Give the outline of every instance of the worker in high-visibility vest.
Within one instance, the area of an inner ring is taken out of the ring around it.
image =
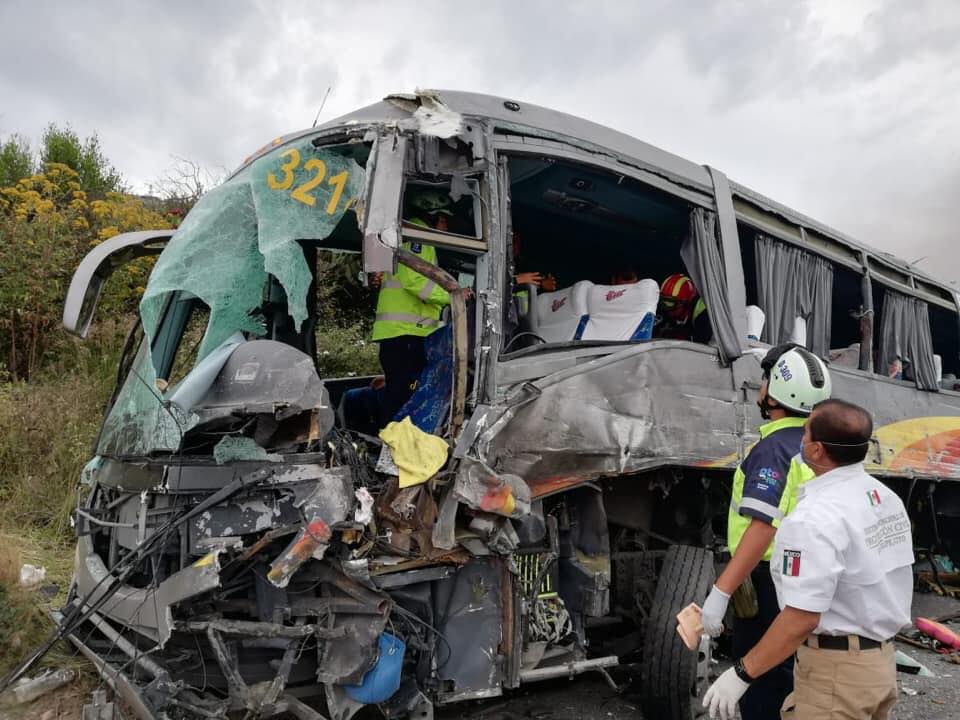
[[[381,420],[384,426],[391,421],[413,393],[426,363],[424,339],[440,327],[442,308],[450,303],[449,293],[433,281],[406,266],[398,264],[395,272],[384,272],[379,279],[379,292],[371,340],[379,344],[379,358],[385,382]],[[451,215],[449,195],[436,191],[426,191],[416,196],[412,203],[415,211],[422,216],[405,221],[412,224],[443,231],[447,230],[447,218]],[[437,265],[436,248],[417,242],[403,242],[402,247],[432,264]]]
[[[813,471],[801,461],[800,450],[806,419],[817,404],[831,396],[831,379],[825,363],[806,349],[787,344],[772,348],[761,363],[763,375],[758,401],[762,417],[769,421],[758,428],[761,438],[751,449],[735,473],[728,515],[727,543],[732,558],[717,580],[702,607],[702,622],[705,633],[715,637],[721,633],[724,615],[733,595],[735,615],[732,648],[736,660],[741,658],[759,641],[780,611],[769,563],[773,550],[773,541],[781,520],[795,508],[799,486],[814,477]],[[752,683],[738,703],[743,720],[762,720],[779,718],[781,705],[793,688],[793,658],[789,658]]]

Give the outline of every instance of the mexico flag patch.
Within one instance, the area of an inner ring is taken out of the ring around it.
[[[879,493],[877,489],[872,490],[867,492],[867,493],[871,506],[875,506],[881,504],[881,499]]]
[[[799,576],[800,569],[801,551],[788,550],[784,550],[783,555],[783,567],[782,571],[783,575],[792,576],[794,577]]]

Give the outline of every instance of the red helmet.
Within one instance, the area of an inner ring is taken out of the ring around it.
[[[699,295],[697,289],[690,278],[683,274],[678,273],[670,276],[663,281],[660,290],[660,305],[666,315],[678,320],[688,318]]]

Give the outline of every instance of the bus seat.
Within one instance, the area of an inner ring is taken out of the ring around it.
[[[748,305],[746,308],[747,334],[749,339],[758,341],[761,337],[765,322],[765,315],[762,309],[756,305]]]
[[[425,338],[424,347],[426,362],[413,393],[393,419],[398,421],[409,415],[412,423],[425,432],[440,435],[450,410],[453,387],[453,329],[451,325],[445,325]]]
[[[426,364],[419,377],[414,392],[392,419],[398,422],[409,415],[412,423],[425,432],[440,435],[450,410],[453,384],[453,334],[451,325],[445,325],[425,338],[424,345]],[[341,427],[375,436],[380,429],[384,390],[367,386],[349,389],[343,393],[337,412]]]
[[[654,279],[644,279],[635,283],[619,285],[594,285],[590,290],[587,298],[588,320],[581,336],[582,340],[628,341],[651,339],[659,296],[659,285]]]
[[[829,357],[830,363],[839,367],[845,367],[855,369],[859,367],[860,355],[860,343],[854,343],[846,348],[832,349],[829,352]]]
[[[569,342],[580,338],[588,315],[587,297],[594,284],[589,281],[580,281],[572,286],[558,291],[538,294],[536,301],[537,322],[535,332],[548,343],[557,342]]]
[[[807,324],[805,319],[798,315],[795,319],[790,339],[790,341],[802,347],[806,347],[807,343]]]

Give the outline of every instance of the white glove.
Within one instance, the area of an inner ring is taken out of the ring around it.
[[[728,604],[731,596],[725,593],[714,585],[710,593],[703,604],[701,610],[701,620],[705,633],[712,637],[718,637],[721,633],[723,629],[723,619],[727,610]]]
[[[702,705],[709,710],[709,717],[713,720],[718,716],[723,720],[733,720],[739,700],[749,688],[749,684],[740,679],[732,667],[727,670],[710,686],[705,695]]]

